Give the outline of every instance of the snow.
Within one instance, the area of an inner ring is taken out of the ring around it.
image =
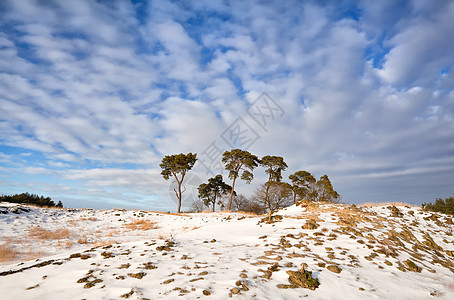
[[[281,221],[267,224],[262,216],[222,212],[210,213],[168,214],[149,211],[127,210],[49,209],[21,206],[27,210],[14,213],[11,208],[20,206],[0,203],[0,237],[3,245],[20,252],[30,248],[15,259],[0,264],[1,299],[123,299],[149,299],[172,298],[198,299],[206,297],[216,299],[236,298],[241,299],[298,299],[306,297],[313,299],[454,299],[454,257],[450,256],[454,250],[453,226],[449,216],[421,211],[418,207],[398,207],[403,217],[392,217],[391,210],[384,206],[358,208],[344,205],[291,206],[275,213],[283,217]],[[304,262],[320,284],[318,289],[292,288],[283,289],[277,285],[289,285],[287,271],[298,271]],[[69,233],[58,239],[35,239],[30,234],[37,226],[49,232],[67,229]],[[127,225],[139,220],[154,222],[156,228],[145,230],[131,230]],[[424,234],[429,235],[441,249],[424,248],[412,249],[415,244],[424,245]],[[393,239],[390,234],[401,234],[404,229],[409,229],[417,240]],[[414,272],[405,267],[398,269],[409,258],[423,271]],[[379,247],[390,245],[397,253],[395,257],[378,252]],[[308,219],[315,219],[319,227],[315,230],[301,229]],[[279,268],[267,279],[263,275],[275,262]],[[334,273],[326,269],[330,265],[336,265],[342,269],[341,273]],[[169,240],[175,244],[163,250],[158,247],[168,246]],[[247,286],[247,291],[237,286],[238,282]],[[232,288],[239,288],[240,294],[232,294]],[[355,223],[350,226],[342,225],[342,221]]]

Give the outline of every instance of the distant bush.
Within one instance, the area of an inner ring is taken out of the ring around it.
[[[55,203],[50,197],[46,197],[40,196],[33,194],[27,193],[24,193],[20,194],[16,194],[11,196],[7,195],[4,195],[0,196],[0,202],[20,203],[21,204],[31,204],[43,207],[43,206],[52,207],[63,207],[63,205],[61,201],[59,201],[56,205]]]
[[[429,211],[438,212],[454,215],[454,196],[452,196],[445,199],[437,198],[435,202],[436,203],[426,203],[422,204],[422,208],[425,210]]]

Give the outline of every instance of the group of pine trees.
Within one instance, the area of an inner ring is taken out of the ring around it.
[[[308,171],[298,171],[289,176],[290,183],[283,182],[282,172],[288,167],[283,158],[279,156],[265,156],[260,159],[246,150],[234,149],[223,153],[222,162],[228,173],[228,178],[232,181],[231,185],[224,182],[222,175],[217,175],[198,187],[199,197],[205,206],[209,207],[214,211],[217,203],[224,197],[228,196],[227,210],[240,210],[260,213],[271,212],[301,200],[332,202],[340,202],[340,196],[334,189],[327,175],[322,175],[318,181]],[[192,168],[197,160],[197,154],[189,153],[164,156],[160,165],[162,170],[161,174],[167,181],[171,176],[175,179],[177,186],[174,191],[178,201],[178,213],[181,209],[182,193],[184,192],[183,183],[185,177]],[[253,170],[259,166],[263,167],[268,175],[268,180],[257,189],[252,197],[248,199],[242,195],[236,195],[235,186],[238,178],[249,183],[253,180]]]
[[[63,207],[63,205],[61,201],[59,201],[56,205],[55,202],[49,197],[39,196],[34,194],[26,193],[20,193],[22,194],[8,195],[4,195],[0,196],[0,202],[5,202],[25,204],[29,204],[36,205],[42,207]]]

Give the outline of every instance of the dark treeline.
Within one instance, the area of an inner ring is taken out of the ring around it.
[[[423,209],[427,211],[441,212],[442,213],[454,215],[454,196],[445,199],[439,198],[436,199],[435,203],[424,203],[422,206]]]
[[[48,207],[63,207],[63,205],[61,201],[59,201],[56,205],[55,202],[49,197],[39,196],[34,194],[26,193],[20,193],[22,194],[8,195],[4,195],[0,196],[0,202],[20,203],[21,204],[31,204],[43,207],[45,206]]]

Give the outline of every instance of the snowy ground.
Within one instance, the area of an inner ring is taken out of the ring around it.
[[[420,211],[418,207],[398,206],[395,210],[384,206],[361,208],[343,205],[325,205],[293,206],[276,213],[284,218],[268,224],[263,221],[264,217],[235,213],[207,213],[175,215],[133,210],[46,209],[26,207],[24,211],[10,204],[0,203],[0,257],[4,259],[0,266],[1,299],[143,299],[176,298],[201,299],[205,298],[222,299],[231,297],[241,299],[297,299],[307,297],[311,299],[454,299],[454,242],[452,217]],[[321,285],[315,290],[291,287],[287,271],[299,271],[303,263]]]

